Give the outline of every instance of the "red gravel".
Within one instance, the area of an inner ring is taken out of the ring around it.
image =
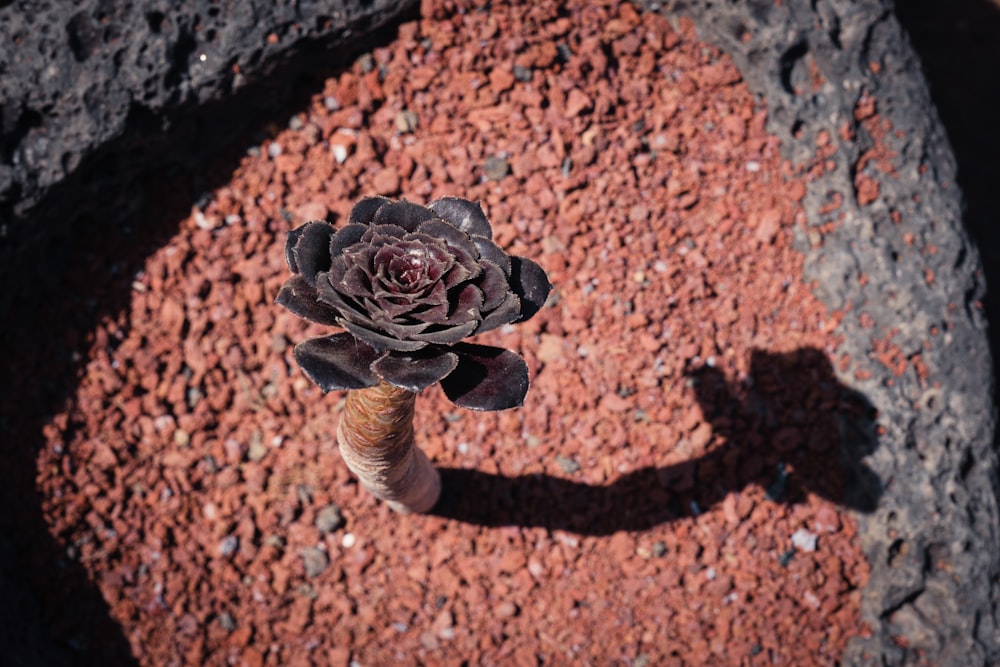
[[[257,148],[137,275],[130,309],[92,332],[90,354],[76,396],[46,429],[38,477],[51,530],[92,574],[142,665],[466,664],[823,665],[836,663],[848,637],[866,632],[858,611],[869,568],[859,553],[853,519],[837,503],[845,481],[837,466],[838,410],[859,403],[833,376],[836,316],[826,312],[801,281],[802,258],[790,245],[804,191],[764,128],[765,117],[726,56],[698,41],[689,25],[677,33],[664,20],[613,0],[473,5],[425,1],[421,20],[401,26],[397,40],[331,80],[304,111]],[[534,381],[524,408],[495,415],[459,411],[434,387],[417,400],[417,431],[420,445],[444,470],[446,496],[436,516],[397,516],[360,489],[339,458],[334,439],[343,394],[322,395],[293,364],[290,345],[321,332],[272,304],[284,279],[284,232],[311,218],[343,221],[353,201],[366,194],[400,195],[421,202],[449,194],[481,200],[504,249],[539,260],[557,288],[550,305],[529,322],[482,338],[517,350],[527,358]],[[787,490],[775,485],[779,461],[789,473]]]

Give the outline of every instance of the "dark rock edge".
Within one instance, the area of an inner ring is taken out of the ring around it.
[[[874,634],[852,639],[841,661],[847,665],[1000,665],[1000,546],[992,366],[980,300],[985,288],[979,255],[962,223],[963,201],[956,183],[955,160],[921,72],[920,63],[888,0],[722,3],[705,0],[678,0],[643,4],[675,21],[681,16],[693,19],[701,37],[731,55],[752,91],[767,105],[770,131],[781,139],[784,156],[797,166],[814,160],[818,133],[825,129],[834,145],[833,167],[811,184],[804,202],[808,228],[797,230],[796,245],[806,256],[805,279],[830,309],[845,311],[838,333],[844,338],[838,353],[859,361],[874,358],[873,340],[890,338],[909,362],[918,357],[929,370],[928,382],[921,382],[911,363],[899,377],[887,368],[865,379],[841,371],[841,381],[865,394],[878,410],[879,447],[865,460],[880,476],[882,496],[875,513],[857,515],[862,546],[873,571],[863,594],[862,613]],[[881,145],[896,153],[894,178],[882,173],[861,158],[878,140],[853,113],[864,95],[874,98],[878,116],[892,124]],[[858,194],[858,176],[879,181],[878,197]],[[823,212],[833,192],[844,198],[838,211]],[[844,212],[835,228],[819,234],[819,227]],[[817,90],[811,85],[817,71],[823,79]],[[856,446],[845,432],[841,447]],[[848,494],[871,492],[854,484]]]

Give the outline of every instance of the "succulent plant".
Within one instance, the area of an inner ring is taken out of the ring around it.
[[[346,225],[338,229],[326,221],[310,222],[288,233],[286,260],[293,275],[282,288],[276,302],[297,315],[317,323],[342,327],[346,331],[298,343],[293,353],[302,369],[323,391],[364,389],[384,383],[416,393],[439,381],[449,400],[462,407],[478,410],[499,410],[522,405],[528,386],[527,365],[514,351],[464,342],[465,338],[532,317],[545,302],[551,286],[544,271],[530,259],[509,256],[493,241],[491,224],[478,203],[455,197],[439,198],[426,206],[379,197],[365,197],[353,207]]]
[[[295,347],[294,356],[307,375],[324,391],[349,390],[336,435],[342,459],[368,490],[399,512],[424,512],[433,508],[441,493],[440,475],[423,452],[414,445],[413,418],[416,393],[438,382],[455,405],[478,410],[499,410],[521,405],[528,387],[528,368],[517,352],[465,342],[465,338],[534,316],[552,289],[545,272],[532,260],[509,256],[492,241],[492,227],[478,203],[455,197],[437,199],[426,206],[379,197],[366,197],[353,207],[346,225],[338,229],[324,221],[310,222],[288,233],[285,258],[293,275],[281,289],[276,301],[295,314],[317,323],[339,326],[346,331],[304,341]]]

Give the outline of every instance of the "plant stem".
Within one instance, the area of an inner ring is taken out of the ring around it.
[[[416,394],[382,382],[377,386],[348,392],[337,435],[340,451],[349,468],[369,491],[389,504],[393,510],[404,513],[429,511],[439,499],[441,489],[440,476],[425,454],[414,445],[413,418]]]

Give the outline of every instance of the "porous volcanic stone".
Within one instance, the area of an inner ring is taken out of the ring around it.
[[[806,277],[830,309],[843,312],[840,369],[844,382],[864,393],[878,409],[879,445],[867,461],[879,476],[883,494],[874,513],[859,515],[859,530],[872,570],[862,609],[875,634],[854,640],[844,657],[844,665],[949,664],[977,665],[1000,663],[1000,541],[997,504],[997,460],[994,446],[993,381],[981,299],[984,288],[979,254],[962,225],[962,196],[955,184],[956,165],[916,57],[887,0],[727,3],[680,0],[655,5],[670,17],[691,16],[703,37],[731,54],[751,88],[767,102],[770,130],[781,139],[785,155],[812,178],[804,203],[808,226],[800,230],[799,245],[807,257]],[[854,359],[880,359],[884,374],[852,373]],[[871,493],[859,477],[852,493]],[[846,431],[842,446],[851,449],[852,439]]]
[[[381,25],[414,4],[389,0],[347,0],[274,3],[261,0],[222,3],[200,0],[179,4],[86,0],[69,4],[28,0],[0,2],[0,101],[0,215],[20,215],[36,204],[50,187],[78,168],[97,148],[132,131],[145,134],[168,131],[180,112],[223,99],[274,71],[279,63],[300,58],[304,51],[323,52]]]

